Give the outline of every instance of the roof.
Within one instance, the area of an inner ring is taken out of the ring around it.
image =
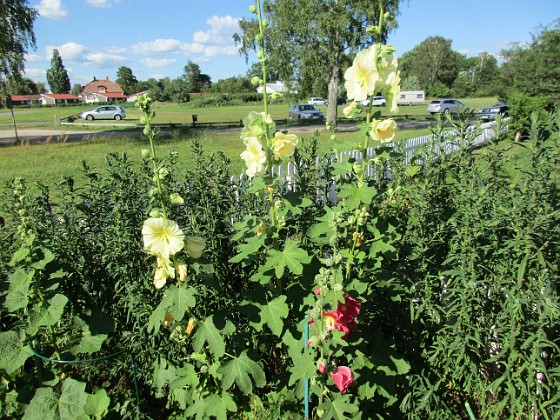
[[[44,94],[40,96],[45,96],[54,99],[80,99],[76,96],[71,94]]]
[[[89,93],[93,92],[97,93],[101,93],[100,90],[101,87],[105,88],[105,93],[111,93],[109,92],[119,93],[123,93],[124,91],[122,87],[118,84],[112,81],[108,79],[100,80],[94,79],[93,81],[85,85],[82,90],[82,93]]]
[[[31,95],[10,95],[12,100],[15,101],[29,101],[36,100],[36,101],[40,100],[42,96],[39,94],[35,94]]]
[[[127,96],[120,93],[112,92],[108,92],[104,93],[92,92],[99,96],[100,96],[108,98],[126,98]]]

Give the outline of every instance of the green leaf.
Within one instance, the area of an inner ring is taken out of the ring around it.
[[[251,323],[257,331],[261,332],[263,324],[269,327],[273,334],[279,337],[281,335],[284,325],[282,320],[288,316],[289,312],[289,308],[286,302],[287,297],[283,295],[276,298],[264,305],[258,305],[260,308],[260,323]]]
[[[365,182],[360,186],[353,184],[346,184],[342,186],[339,195],[340,198],[346,199],[349,208],[358,208],[361,204],[368,205],[372,202],[377,192],[373,186],[368,186]]]
[[[168,288],[165,292],[161,303],[173,317],[175,321],[180,322],[183,318],[188,307],[194,307],[196,304],[195,294],[196,292],[194,288],[190,287],[184,283],[179,287],[173,285]]]
[[[53,298],[49,300],[49,306],[46,308],[40,306],[32,309],[29,318],[30,325],[26,331],[31,335],[35,335],[40,326],[51,326],[57,323],[61,318],[65,307],[68,301],[67,297],[61,294],[56,294]]]
[[[222,386],[226,391],[235,383],[244,394],[249,395],[252,393],[253,388],[250,376],[252,376],[256,386],[259,387],[263,387],[266,383],[265,373],[259,364],[252,360],[247,355],[247,351],[243,351],[240,356],[234,358],[221,366],[219,371],[222,375]]]
[[[161,301],[159,304],[151,314],[148,321],[148,332],[153,332],[157,333],[159,330],[165,318],[166,312],[166,308]]]
[[[49,263],[55,259],[55,257],[53,253],[48,249],[44,248],[42,248],[43,253],[43,257],[42,259],[31,264],[31,268],[32,267],[38,270],[44,270],[48,263]]]
[[[199,322],[196,328],[192,343],[193,349],[197,352],[201,352],[207,342],[210,352],[217,357],[223,356],[225,352],[225,343],[219,330],[215,326],[211,315],[206,320]]]
[[[0,332],[0,370],[4,369],[9,374],[11,374],[21,367],[32,354],[32,353],[28,346],[23,339],[25,334],[21,331],[22,337],[20,337],[16,331],[12,330],[10,331]]]
[[[286,267],[288,268],[290,272],[297,275],[302,274],[303,270],[303,266],[302,263],[308,263],[311,259],[311,258],[304,249],[299,248],[299,242],[288,238],[285,243],[283,251],[271,250],[268,251],[269,257],[266,263],[275,268],[275,274],[277,278],[281,278]]]
[[[250,238],[244,243],[238,245],[238,255],[230,258],[229,262],[234,263],[238,263],[246,259],[251,260],[255,258],[261,248],[264,244],[267,235],[262,235],[260,236],[254,236]]]
[[[30,253],[30,248],[25,245],[16,251],[15,251],[10,262],[10,264],[12,267],[17,265],[20,261],[24,260]]]
[[[207,399],[201,399],[203,398],[197,400],[192,404],[188,407],[185,413],[186,418],[195,418],[196,420],[200,420],[208,418],[206,415],[206,411],[209,405]]]
[[[108,413],[108,409],[111,401],[107,393],[104,389],[99,389],[93,394],[89,394],[84,408],[85,414],[96,419],[101,419]]]
[[[324,413],[322,417],[324,419],[330,419],[341,420],[349,418],[346,413],[350,414],[354,413],[358,411],[358,406],[355,404],[349,402],[350,397],[347,395],[341,396],[336,397],[333,401],[328,400],[319,406],[319,409],[323,409]]]
[[[31,281],[34,275],[34,270],[31,270],[28,274],[23,268],[19,268],[9,276],[9,288],[5,303],[6,309],[11,312],[14,312],[27,306],[29,301],[28,298]]]
[[[72,326],[73,332],[73,336],[80,340],[77,344],[70,348],[70,352],[74,355],[82,353],[90,354],[99,351],[102,345],[108,336],[108,334],[91,334],[90,326],[87,322],[76,316],[74,317]],[[99,317],[95,319],[99,324],[103,324]]]
[[[237,412],[237,406],[234,401],[230,394],[223,390],[221,396],[213,394],[205,400],[208,404],[206,411],[206,416],[215,416],[219,420],[228,420],[228,412]]]
[[[86,384],[75,380],[71,378],[67,378],[62,385],[62,393],[58,402],[60,414],[60,418],[63,419],[73,420],[85,414],[85,410],[84,410],[88,397],[88,395],[85,391]]]
[[[58,411],[58,399],[54,392],[51,388],[38,388],[25,411],[23,418],[23,420],[35,420],[40,419],[47,420],[59,418]]]

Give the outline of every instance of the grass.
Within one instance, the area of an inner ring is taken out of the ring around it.
[[[250,111],[262,110],[262,104],[256,103],[239,106],[232,106],[201,108],[194,108],[188,103],[184,104],[170,103],[157,103],[155,107],[157,113],[154,123],[159,124],[192,124],[192,114],[197,114],[199,123],[234,122],[244,119]],[[56,122],[64,118],[96,107],[95,103],[70,107],[47,107],[15,108],[14,113],[17,126],[61,128]],[[123,105],[128,116],[124,121],[114,122],[115,126],[124,128],[131,124],[139,124],[140,113],[131,102]],[[410,115],[428,117],[426,110],[428,101],[420,105],[400,106],[400,116]],[[289,103],[275,103],[270,105],[269,112],[275,120],[287,119],[288,115]],[[496,103],[496,98],[468,98],[462,100],[471,108],[476,109]],[[13,124],[11,114],[7,109],[0,109],[0,129],[11,129]],[[98,122],[88,123],[78,118],[72,125],[64,125],[65,130],[90,128],[95,127]],[[388,115],[386,107],[379,107],[383,115]],[[343,105],[338,107],[339,115],[342,116]],[[320,106],[319,108],[326,112],[326,107]]]
[[[82,161],[87,161],[90,167],[96,168],[99,173],[105,170],[105,157],[110,153],[127,154],[134,161],[139,162],[142,150],[148,147],[147,139],[140,137],[123,137],[101,138],[69,143],[49,143],[1,147],[1,158],[0,185],[3,186],[14,177],[24,177],[29,184],[39,181],[51,186],[64,177],[75,177],[78,186],[80,182],[79,176]],[[190,130],[185,133],[164,133],[157,145],[158,156],[163,156],[173,150],[179,153],[178,167],[189,168],[192,163],[193,155],[191,148],[192,140],[197,139],[202,141],[204,153],[223,152],[231,161],[232,174],[241,174],[245,165],[238,155],[245,149],[239,136],[240,130],[206,131]],[[357,138],[357,132],[338,132],[336,144],[327,131],[320,131],[318,144],[320,153],[328,151],[340,143]],[[403,130],[397,132],[397,139],[405,139],[427,134],[429,129]],[[298,136],[304,139],[311,136],[307,133]]]

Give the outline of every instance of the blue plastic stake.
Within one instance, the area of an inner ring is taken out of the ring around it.
[[[304,383],[304,400],[305,414],[305,418],[308,419],[309,417],[309,379],[306,379]],[[309,323],[307,322],[305,323],[304,332],[304,337],[305,345],[306,349],[308,347],[309,333]]]

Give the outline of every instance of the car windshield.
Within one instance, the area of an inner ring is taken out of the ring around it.
[[[299,108],[302,110],[314,110],[314,107],[311,105],[304,105]]]

